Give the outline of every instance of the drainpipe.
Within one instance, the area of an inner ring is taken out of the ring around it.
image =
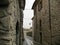
[[[51,22],[51,4],[50,0],[48,0],[49,2],[49,21],[50,29],[51,41],[51,45],[52,45],[52,33]]]

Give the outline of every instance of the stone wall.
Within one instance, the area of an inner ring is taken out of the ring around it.
[[[60,5],[60,0],[43,0],[42,3],[42,7],[40,11],[37,9],[41,7],[37,6],[39,5],[39,0],[38,1],[37,3],[37,1],[33,4],[35,5],[34,8],[34,20],[33,18],[34,24],[34,42],[35,44],[33,45],[41,45],[39,44],[46,45],[60,45],[60,23],[59,25],[60,21],[60,7],[59,3]]]
[[[34,36],[35,36],[34,38],[36,39],[34,41],[36,41],[35,45],[40,45],[42,43],[42,45],[48,45],[48,44],[51,44],[50,42],[51,42],[50,27],[49,27],[49,3],[48,0],[44,0],[42,1],[42,8],[40,10],[38,8],[41,8],[38,6],[40,1],[42,0],[38,1],[37,4],[35,5],[34,10],[35,11],[35,15],[34,16],[35,21],[34,22],[35,22],[34,26],[36,29],[34,29]],[[35,8],[37,8],[35,9]],[[41,38],[41,37],[43,37]],[[36,17],[36,18],[35,18]],[[36,22],[35,21],[36,21]],[[35,24],[36,24],[36,25]],[[50,40],[50,41],[49,41]],[[40,43],[41,42],[41,43]]]
[[[52,36],[52,45],[60,45],[60,0],[50,0],[50,4],[51,16],[51,24]]]
[[[0,5],[0,44],[3,45],[16,45],[16,24],[18,20],[19,17],[20,19],[20,10],[19,12],[20,8],[19,10],[19,4],[17,0],[9,0],[9,4],[10,5],[6,6],[1,7]]]
[[[51,29],[49,28],[51,28],[50,24],[50,20],[49,9],[49,1],[47,0],[43,0],[42,3],[42,9],[39,13],[41,19],[39,20],[40,24],[41,22],[40,26],[41,24],[42,36],[42,45],[51,45]],[[40,22],[40,21],[40,20],[42,21]]]

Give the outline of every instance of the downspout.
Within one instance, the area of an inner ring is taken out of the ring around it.
[[[52,33],[51,22],[51,4],[50,0],[48,0],[49,2],[48,1],[49,5],[49,23],[50,29],[51,41],[51,45],[52,45]]]

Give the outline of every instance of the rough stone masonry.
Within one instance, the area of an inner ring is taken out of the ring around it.
[[[20,11],[19,4],[18,0],[0,0],[0,45],[18,45],[16,41],[18,40],[15,40],[19,38],[20,37],[16,38],[16,33],[17,32],[16,28],[17,30],[16,25],[18,21],[19,23],[20,15]],[[18,35],[17,34],[17,36],[18,36]]]

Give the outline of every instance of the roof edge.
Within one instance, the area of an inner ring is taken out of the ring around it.
[[[36,0],[33,5],[32,8],[33,10],[34,8],[37,4],[38,4],[39,0]]]

